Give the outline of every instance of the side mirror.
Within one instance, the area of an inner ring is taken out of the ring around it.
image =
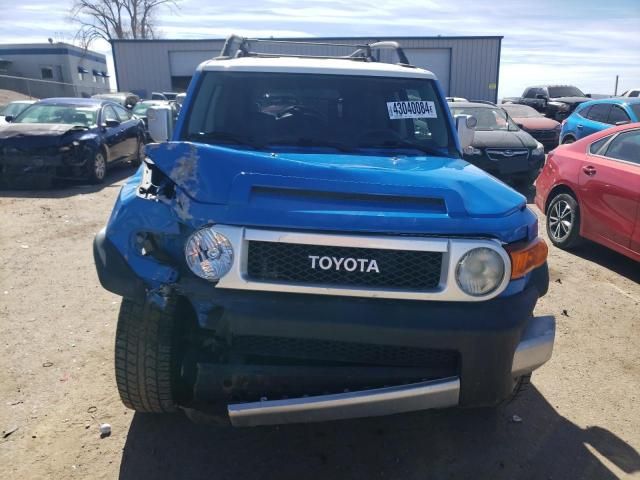
[[[116,120],[106,120],[103,125],[108,128],[114,128],[119,126],[120,124],[120,122]]]
[[[135,105],[129,103],[125,105],[125,108],[129,110],[131,110],[134,106]]]
[[[516,126],[521,129],[523,129],[524,125],[521,123],[516,123]]]
[[[10,115],[8,115],[4,117],[4,119],[7,123],[11,123],[14,120],[14,116]]]
[[[150,107],[147,111],[147,122],[149,135],[150,135],[154,142],[165,142],[170,140],[173,134],[174,118],[173,108],[169,105],[159,105]]]
[[[592,98],[592,94],[590,93],[588,93],[584,95],[587,96],[585,97]]]
[[[541,94],[536,94],[536,99],[543,100],[547,101],[547,97],[545,95]]]
[[[455,115],[455,122],[460,144],[462,150],[469,146],[473,143],[474,135],[474,130],[477,125],[477,121],[476,117],[469,115]]]

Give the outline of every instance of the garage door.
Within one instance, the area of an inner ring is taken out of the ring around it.
[[[404,48],[405,52],[411,64],[428,70],[434,73],[438,78],[446,95],[449,95],[449,80],[451,53],[451,49],[408,49]]]
[[[218,55],[218,52],[206,50],[199,50],[195,51],[169,51],[169,57],[171,76],[176,77],[187,76],[191,76],[199,64]]]

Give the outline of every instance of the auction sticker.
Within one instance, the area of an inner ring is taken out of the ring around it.
[[[391,119],[426,118],[437,118],[437,115],[435,105],[433,101],[397,101],[395,102],[387,102],[387,106],[390,120]]]

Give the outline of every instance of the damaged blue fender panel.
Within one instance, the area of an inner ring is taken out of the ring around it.
[[[163,235],[176,235],[180,233],[180,227],[170,205],[157,201],[151,201],[138,196],[136,192],[141,180],[142,168],[137,173],[129,179],[122,189],[114,207],[112,214],[106,226],[105,237],[117,250],[129,266],[134,274],[144,280],[147,288],[154,289],[177,280],[177,272],[173,267],[160,263],[156,260],[142,255],[138,234],[143,233],[151,233]]]

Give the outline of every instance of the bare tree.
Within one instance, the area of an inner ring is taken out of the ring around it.
[[[106,40],[117,39],[150,39],[156,36],[154,21],[154,16],[161,7],[177,7],[179,0],[75,0],[71,13],[72,19],[80,25],[76,38],[83,47],[87,48],[95,40],[101,38]]]

